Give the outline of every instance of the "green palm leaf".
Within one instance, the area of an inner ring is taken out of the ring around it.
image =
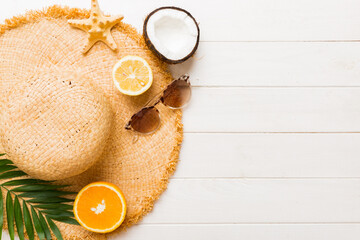
[[[25,240],[25,229],[29,240],[35,240],[35,232],[40,240],[51,240],[51,231],[55,235],[57,239],[63,239],[59,230],[54,221],[62,222],[68,224],[79,225],[75,219],[72,210],[72,204],[74,200],[66,196],[77,194],[75,192],[63,191],[61,189],[69,186],[67,185],[53,185],[51,181],[46,181],[29,178],[20,178],[28,175],[20,170],[9,159],[0,159],[0,179],[5,180],[0,186],[0,240],[3,227],[4,207],[4,201],[1,192],[3,188],[7,193],[5,202],[8,225],[8,229],[11,240],[13,240],[15,235],[15,224],[20,240]],[[22,200],[22,209],[19,201]],[[0,157],[6,155],[0,153]]]
[[[47,217],[47,220],[50,227],[52,231],[58,240],[63,240],[62,236],[60,231],[56,225],[51,219],[52,218]]]
[[[41,209],[51,209],[68,210],[72,210],[73,208],[73,206],[72,205],[64,204],[38,204],[40,205],[36,205],[35,204],[36,208]]]
[[[45,215],[56,218],[57,217],[74,217],[74,214],[72,212],[66,211],[49,210],[45,210],[40,212],[47,214]]]
[[[52,239],[51,237],[51,233],[47,223],[45,219],[42,214],[39,214],[39,217],[40,223],[43,229],[47,240],[51,240]]]
[[[13,180],[6,182],[1,185],[6,186],[17,186],[22,185],[35,184],[46,183],[46,181],[34,179],[19,179],[17,180]],[[1,160],[0,162],[1,164]]]
[[[65,217],[61,218],[53,217],[52,219],[56,220],[56,221],[65,223],[75,225],[81,225],[73,218]]]
[[[3,228],[3,216],[4,212],[3,203],[3,197],[1,189],[0,190],[0,230],[4,229]],[[0,231],[0,240],[2,239],[2,231]]]
[[[63,185],[59,185],[61,186],[56,185],[40,184],[31,184],[33,185],[28,185],[17,187],[13,189],[12,190],[12,191],[17,192],[32,192],[39,191],[52,190],[62,188],[67,186]]]
[[[15,222],[17,230],[20,240],[24,240],[25,239],[24,234],[24,229],[22,213],[21,208],[18,197],[16,196],[15,195],[14,202],[14,210]]]
[[[27,174],[21,171],[9,171],[11,172],[6,172],[0,175],[0,179],[6,179],[18,177],[24,176]]]
[[[8,229],[11,240],[14,240],[14,214],[13,201],[10,192],[7,193],[6,202],[6,207],[7,217]]]
[[[35,229],[40,240],[44,240],[45,238],[45,233],[42,227],[38,216],[34,208],[34,207],[31,206],[31,211],[33,219]]]
[[[2,159],[0,163],[0,167],[1,166],[9,164],[13,164],[11,163],[13,162],[7,159]]]
[[[23,205],[24,221],[25,226],[27,234],[29,238],[29,240],[34,240],[34,228],[32,223],[31,216],[25,201],[23,201]]]
[[[66,192],[54,190],[49,190],[49,191],[31,192],[24,192],[18,195],[24,198],[33,198],[50,197],[58,197],[66,195],[72,195],[77,193],[71,192]]]
[[[0,167],[0,173],[1,173],[11,170],[18,168],[12,165],[3,165],[1,166]]]
[[[36,197],[38,198],[33,198],[29,200],[27,200],[27,202],[32,203],[58,203],[73,202],[73,200],[72,199],[57,197],[50,197],[52,198],[44,197]]]

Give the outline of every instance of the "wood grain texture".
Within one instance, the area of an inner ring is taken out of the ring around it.
[[[360,223],[360,196],[359,192],[360,186],[360,179],[347,180],[341,179],[297,179],[293,180],[259,179],[201,179],[193,180],[173,179],[170,183],[168,189],[162,196],[150,217],[144,219],[143,223],[163,224],[178,223],[282,223]]]
[[[218,239],[235,240],[243,239],[250,240],[277,240],[281,239],[302,240],[306,239],[329,240],[337,240],[341,239],[352,240],[358,240],[358,236],[360,235],[360,224],[318,224],[314,225],[310,224],[251,224],[195,224],[155,225],[151,224],[149,225],[144,225],[136,226],[115,238],[111,238],[111,240],[119,239],[134,240],[140,240],[147,239],[151,236],[156,236],[156,239],[169,239],[170,235],[172,240],[194,239],[195,235],[197,239],[202,239],[207,240],[212,239],[220,240]]]
[[[320,178],[324,177],[347,178],[360,177],[360,150],[359,146],[360,138],[360,134],[242,134],[185,133],[184,141],[179,164],[176,172],[174,178]]]
[[[360,132],[360,109],[358,104],[360,101],[360,88],[194,88],[193,95],[193,99],[189,107],[185,110],[184,122],[185,132]]]
[[[328,42],[326,43],[314,42],[216,42],[205,42],[201,43],[196,56],[189,61],[179,65],[171,65],[170,68],[176,77],[186,72],[190,73],[192,85],[197,86],[268,86],[272,87],[277,86],[360,86],[360,44],[353,42]]]
[[[141,31],[144,17],[155,8],[167,5],[183,7],[191,12],[200,24],[202,41],[199,50],[193,59],[181,65],[170,66],[175,76],[189,72],[195,87],[192,102],[184,112],[185,138],[178,169],[168,189],[155,206],[155,210],[139,225],[112,239],[136,240],[149,239],[182,239],[215,240],[221,239],[236,240],[302,240],[306,239],[327,240],[354,240],[360,238],[360,150],[358,146],[360,135],[360,46],[357,42],[360,38],[360,27],[359,0],[241,0],[207,1],[179,0],[125,1],[99,0],[100,6],[105,13],[126,15],[124,21],[133,25]],[[0,10],[0,21],[29,9],[36,9],[56,4],[67,5],[73,7],[90,8],[90,0],[14,0],[6,2]]]
[[[14,13],[17,13],[17,5],[16,0],[12,1],[6,1],[6,4],[4,5],[5,0],[1,2],[2,6],[0,9],[0,23],[3,23],[4,20],[9,18],[13,17]]]
[[[360,16],[358,13],[358,0],[319,0],[315,1],[311,0],[275,0],[271,1],[265,0],[227,0],[221,3],[215,0],[205,1],[181,0],[155,0],[151,1],[135,0],[127,2],[108,0],[102,0],[100,5],[104,12],[114,14],[124,13],[125,17],[124,21],[132,24],[138,29],[142,29],[143,21],[146,15],[156,8],[166,5],[172,5],[184,8],[190,11],[200,24],[201,30],[201,39],[204,41],[299,41],[310,40],[314,41],[343,40],[355,40],[360,39],[360,28],[355,26],[360,26]],[[39,8],[59,3],[66,5],[87,8],[90,6],[89,1],[85,0],[63,0],[60,2],[57,0],[17,0],[17,9],[13,13],[22,12],[29,8]]]

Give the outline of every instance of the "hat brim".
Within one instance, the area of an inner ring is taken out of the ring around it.
[[[167,65],[159,60],[147,47],[141,35],[130,25],[122,23],[113,28],[112,34],[119,48],[117,52],[113,52],[104,44],[99,42],[85,55],[81,52],[86,40],[86,35],[83,31],[75,29],[68,25],[67,19],[79,19],[89,17],[89,11],[64,7],[54,6],[40,11],[33,11],[6,21],[5,25],[0,25],[0,92],[6,88],[12,87],[40,69],[45,69],[54,66],[79,69],[94,80],[93,85],[103,91],[109,100],[114,116],[114,122],[109,141],[101,158],[91,169],[78,176],[60,182],[72,185],[71,190],[79,190],[87,184],[96,181],[105,181],[113,183],[121,188],[127,200],[128,212],[125,221],[117,232],[137,222],[153,208],[153,204],[167,187],[168,180],[175,170],[179,154],[183,133],[181,121],[182,115],[181,110],[172,110],[161,105],[158,106],[162,120],[160,129],[152,135],[138,136],[130,131],[123,129],[130,116],[137,111],[153,96],[162,90],[172,79],[167,70]],[[126,55],[137,55],[143,57],[150,65],[154,74],[154,81],[152,87],[145,93],[137,97],[125,96],[118,91],[112,82],[111,71],[117,60]],[[106,236],[91,233],[77,226],[58,223],[64,239],[102,239]],[[0,153],[4,149],[0,145]]]

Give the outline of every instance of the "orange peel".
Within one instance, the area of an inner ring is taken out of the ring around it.
[[[92,232],[103,233],[108,233],[113,231],[119,227],[125,218],[127,207],[125,198],[121,190],[114,184],[106,182],[94,182],[84,187],[78,194],[74,203],[74,214],[76,219],[82,227]]]

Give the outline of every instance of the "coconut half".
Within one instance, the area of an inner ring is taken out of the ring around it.
[[[162,7],[153,11],[146,17],[143,28],[144,37],[148,46],[164,61],[168,63],[174,64],[183,62],[192,56],[196,51],[199,45],[200,31],[199,27],[194,17],[190,13],[183,9],[175,7]]]

